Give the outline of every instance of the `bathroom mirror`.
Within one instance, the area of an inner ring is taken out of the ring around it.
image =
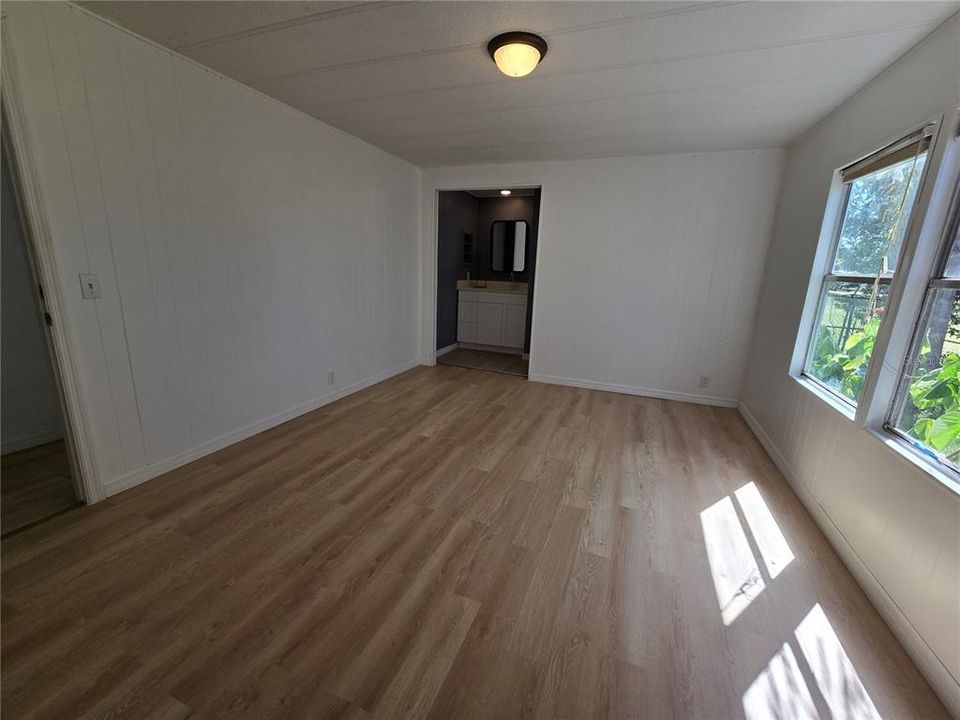
[[[522,272],[525,268],[527,225],[526,221],[520,220],[512,221],[495,221],[491,227],[491,267],[494,272]]]

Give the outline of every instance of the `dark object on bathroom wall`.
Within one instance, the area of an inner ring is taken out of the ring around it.
[[[464,232],[462,246],[463,250],[463,263],[466,265],[471,265],[473,261],[474,250],[473,243],[473,234]]]
[[[522,273],[526,267],[526,255],[527,239],[529,226],[525,220],[497,220],[491,224],[491,269],[496,272],[515,273]]]
[[[510,280],[512,273],[517,282],[529,282],[532,275],[536,244],[537,220],[539,196],[511,196],[509,197],[484,197],[478,199],[475,244],[475,252],[485,251],[487,260],[485,267],[487,280]],[[524,271],[512,271],[509,267],[501,272],[491,268],[492,250],[492,226],[498,221],[517,221],[522,220],[527,223],[526,264]]]

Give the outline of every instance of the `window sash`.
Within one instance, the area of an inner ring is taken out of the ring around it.
[[[812,371],[812,366],[817,347],[817,337],[822,325],[823,317],[826,307],[828,290],[832,282],[845,282],[867,286],[872,286],[879,279],[875,276],[860,274],[831,274],[823,276],[820,287],[816,314],[810,331],[804,363],[801,372],[802,376],[815,384],[847,406],[853,408],[857,407],[859,400],[853,400],[815,375]],[[889,286],[893,280],[893,276],[881,276],[879,280],[879,286]],[[869,360],[872,364],[873,357]]]
[[[884,430],[896,436],[916,452],[956,474],[960,474],[960,467],[948,458],[919,440],[911,436],[897,425],[910,394],[910,388],[925,337],[938,290],[945,288],[950,289],[960,289],[960,281],[946,279],[942,281],[936,278],[931,281],[925,294],[921,312],[916,323],[913,336],[898,379],[897,390],[889,413],[883,425]]]
[[[811,369],[826,302],[827,288],[831,282],[845,282],[887,285],[892,283],[894,272],[890,271],[879,276],[871,274],[834,272],[841,235],[849,206],[852,184],[856,180],[907,160],[915,158],[924,153],[928,153],[935,126],[928,125],[903,138],[840,170],[843,189],[839,212],[833,230],[826,269],[821,278],[816,314],[808,335],[805,357],[801,370],[801,375],[834,396],[847,406],[856,409],[860,400],[852,400],[814,375]],[[912,216],[916,197],[907,216],[908,220]],[[874,359],[871,355],[870,365]]]
[[[895,436],[917,453],[956,476],[960,476],[960,466],[905,432],[897,426],[906,404],[919,355],[926,336],[935,299],[939,290],[960,290],[960,278],[945,275],[952,248],[958,237],[958,226],[960,222],[960,182],[957,182],[950,210],[940,240],[939,254],[934,274],[928,282],[920,312],[914,325],[912,337],[898,377],[896,392],[883,425],[885,431]]]

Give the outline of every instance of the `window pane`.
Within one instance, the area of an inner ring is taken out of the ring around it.
[[[912,158],[855,180],[851,183],[833,269],[834,274],[851,273],[877,275],[879,271],[894,272],[926,157],[924,152],[916,160],[916,168]]]
[[[917,338],[906,368],[906,373],[901,389],[902,396],[894,423],[898,429],[941,458],[957,465],[960,455],[960,292],[954,289],[940,288],[929,291],[920,326],[921,332]]]
[[[813,338],[813,344],[805,372],[836,392],[855,403],[859,399],[890,287],[884,283],[880,284],[875,301],[871,304],[873,282],[830,281],[825,284],[818,319]]]

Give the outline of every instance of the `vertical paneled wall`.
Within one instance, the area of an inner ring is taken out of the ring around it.
[[[194,455],[412,364],[418,352],[418,168],[63,3],[17,3],[4,5],[4,40],[12,42],[30,163],[36,172],[67,312],[66,323],[76,359],[97,476],[111,490],[120,489]],[[103,298],[82,301],[77,273],[99,274]]]
[[[679,399],[734,405],[739,397],[780,180],[782,155],[777,149],[553,162],[439,168],[424,170],[424,273],[435,273],[436,190],[446,188],[542,186],[531,344],[531,377],[542,380]],[[425,287],[423,316],[428,335],[433,324],[433,287]],[[709,387],[700,386],[700,375],[709,376]],[[432,349],[428,340],[422,351],[426,358]]]
[[[833,171],[885,144],[909,128],[942,113],[949,125],[960,100],[960,19],[954,18],[870,83],[790,149],[743,398],[756,429],[823,526],[954,712],[960,708],[960,498],[799,385],[788,373]]]

